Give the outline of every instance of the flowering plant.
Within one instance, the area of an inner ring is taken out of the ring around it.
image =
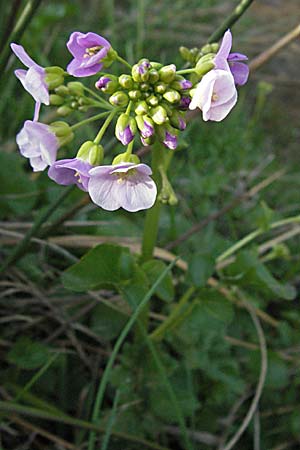
[[[21,154],[28,158],[34,171],[43,171],[49,166],[48,176],[58,184],[67,185],[74,184],[88,193],[95,204],[110,211],[122,208],[132,212],[150,208],[157,202],[176,204],[176,196],[167,177],[166,153],[176,150],[180,133],[186,128],[188,110],[200,109],[204,121],[221,121],[226,117],[237,102],[237,86],[246,83],[249,71],[245,62],[247,56],[237,53],[231,53],[232,39],[231,31],[226,30],[219,48],[218,43],[208,44],[196,51],[181,47],[181,54],[186,63],[186,68],[178,70],[174,64],[165,65],[142,58],[132,66],[119,55],[105,38],[93,32],[84,33],[77,31],[72,33],[66,46],[73,57],[66,70],[57,66],[43,68],[33,61],[21,45],[13,43],[10,48],[29,70],[19,69],[14,73],[36,102],[33,121],[27,120],[16,138]],[[57,159],[59,148],[73,140],[75,130],[89,122],[104,119],[97,136],[83,143],[75,156],[68,159]],[[64,120],[56,121],[48,125],[38,122],[41,104],[56,108],[57,116],[70,117],[75,110],[86,114],[95,109],[97,113],[71,125]],[[113,158],[110,165],[103,165],[104,151],[101,141],[107,128],[115,120],[115,137],[125,148],[123,152]],[[140,161],[138,155],[133,153],[134,143],[139,137],[141,146],[151,146],[156,154],[151,168]],[[126,67],[127,72],[117,76],[103,70],[108,68],[117,61]],[[93,90],[77,79],[97,76]],[[70,76],[75,77],[77,81],[67,81]]]

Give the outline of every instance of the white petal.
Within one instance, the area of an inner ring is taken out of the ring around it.
[[[88,187],[89,194],[93,202],[102,208],[106,210],[113,211],[119,209],[121,206],[118,193],[118,182],[117,178],[113,176],[109,177],[91,176]]]

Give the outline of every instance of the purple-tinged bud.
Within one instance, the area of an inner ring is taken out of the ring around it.
[[[109,102],[114,106],[124,107],[128,105],[129,99],[128,95],[124,92],[122,91],[118,91],[109,97]]]
[[[114,93],[119,86],[118,79],[114,75],[108,74],[106,74],[99,78],[99,79],[95,84],[96,89],[98,89],[105,93],[112,94]]]
[[[177,129],[181,131],[183,131],[186,127],[186,122],[183,116],[185,114],[178,111],[174,111],[169,119],[172,126]]]
[[[180,109],[185,110],[187,110],[189,106],[189,105],[191,102],[191,98],[186,96],[182,96],[180,100]]]
[[[168,119],[167,113],[165,109],[161,106],[160,105],[156,107],[151,109],[150,114],[152,119],[157,125],[161,125],[165,123]]]
[[[159,140],[168,148],[172,150],[175,150],[177,146],[177,131],[173,128],[168,125],[166,126],[157,127],[156,129],[158,136]]]
[[[179,102],[181,97],[178,91],[177,91],[173,89],[168,89],[163,95],[164,99],[165,99],[170,103],[177,103]]]
[[[141,136],[145,139],[152,136],[154,133],[154,123],[152,119],[148,116],[144,115],[144,116],[139,115],[135,118],[137,125],[138,129],[140,130]]]
[[[126,89],[132,89],[134,85],[134,82],[131,76],[126,74],[121,74],[123,75],[119,76],[119,80],[118,78],[119,83],[121,86],[122,87]]]
[[[190,89],[193,85],[194,84],[190,81],[179,75],[178,74],[173,82],[172,81],[171,88],[172,88],[176,90],[185,90]]]
[[[138,115],[143,115],[148,113],[149,109],[149,107],[145,101],[141,101],[136,105],[135,109],[135,113]]]
[[[134,138],[137,129],[135,119],[131,117],[127,114],[123,113],[119,117],[116,124],[115,130],[115,134],[118,140],[120,140],[123,145],[128,145]]]
[[[164,82],[169,84],[170,83],[173,81],[174,81],[176,74],[176,67],[174,64],[170,64],[161,68],[159,71],[160,80]]]
[[[151,67],[151,65],[148,59],[141,59],[139,62],[132,67],[132,77],[134,81],[139,82],[144,82],[148,81],[149,77],[149,71]]]
[[[140,136],[141,142],[143,146],[149,146],[154,144],[155,140],[155,136],[153,135],[147,138],[143,138],[142,136]]]

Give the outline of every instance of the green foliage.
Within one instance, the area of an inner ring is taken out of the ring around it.
[[[36,369],[40,367],[46,363],[50,356],[50,348],[38,341],[34,342],[30,338],[24,337],[20,337],[16,342],[8,353],[7,358],[10,363],[14,364],[20,369],[24,369],[31,370]]]

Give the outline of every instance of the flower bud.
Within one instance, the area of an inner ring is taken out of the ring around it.
[[[61,85],[59,87],[55,88],[55,93],[63,97],[67,96],[71,93],[69,93],[69,88],[68,90],[67,86]]]
[[[72,141],[74,137],[74,134],[69,124],[63,121],[58,121],[51,123],[50,126],[51,131],[55,134],[61,146],[66,144]]]
[[[167,120],[168,118],[166,110],[161,106],[160,105],[156,107],[151,109],[150,113],[151,117],[156,124],[159,125],[164,124]]]
[[[140,116],[136,116],[135,121],[136,119],[137,126],[140,131],[141,135],[143,138],[147,138],[153,135],[155,130],[154,129],[154,125],[153,121],[149,116],[143,115],[144,116],[138,115]]]
[[[182,46],[179,48],[179,52],[182,58],[186,61],[192,62],[191,61],[191,57],[190,50],[186,47]]]
[[[45,75],[45,80],[50,90],[58,87],[64,83],[64,75],[65,73],[63,69],[57,66],[51,66],[53,67],[49,67],[45,68],[46,76]]]
[[[214,63],[211,61],[210,63],[209,61],[200,63],[201,60],[197,63],[196,68],[196,72],[198,76],[202,76],[209,72],[211,70],[215,67]]]
[[[121,77],[120,75],[118,80],[120,85],[120,86],[126,89],[132,89],[134,85],[134,84],[133,80],[131,76],[126,74],[122,74]]]
[[[179,75],[176,75],[175,79],[171,84],[171,88],[177,90],[185,90],[189,89],[193,86],[192,82]]]
[[[144,82],[148,81],[149,77],[149,70],[151,67],[150,63],[148,59],[141,59],[139,62],[132,67],[132,77],[134,81],[139,82]]]
[[[187,96],[182,96],[180,100],[180,109],[184,110],[188,109],[189,105],[191,102],[191,98]]]
[[[134,138],[137,128],[135,119],[125,113],[122,113],[119,117],[116,124],[115,130],[115,134],[117,138],[117,139],[121,141],[123,145],[128,145]]]
[[[101,76],[97,82],[95,84],[96,89],[98,89],[105,93],[112,94],[117,90],[119,86],[118,79],[116,76],[110,74],[106,74],[102,76]]]
[[[168,86],[167,84],[161,81],[157,83],[156,83],[154,87],[154,90],[155,92],[160,94],[164,94]]]
[[[138,100],[141,96],[142,95],[140,91],[138,90],[132,90],[128,92],[128,95],[130,99],[134,101]]]
[[[147,97],[146,101],[149,105],[153,107],[157,106],[159,102],[158,98],[154,95],[153,94],[148,97]]]
[[[182,113],[178,111],[173,111],[172,115],[169,117],[170,123],[173,127],[181,131],[183,131],[186,127],[186,122],[184,118],[184,113]]]
[[[158,71],[154,68],[151,68],[149,71],[149,80],[150,84],[152,84],[156,83],[159,79],[159,75]]]
[[[96,144],[92,141],[85,141],[81,146],[77,153],[76,157],[86,161],[93,166],[100,165],[103,160],[104,154],[104,150],[102,145],[98,144]]]
[[[128,105],[129,99],[128,95],[125,92],[121,91],[117,91],[112,95],[110,96],[109,101],[113,106],[118,106],[123,107]]]
[[[84,87],[82,83],[77,81],[73,82],[68,82],[67,85],[69,92],[72,95],[77,96],[79,97],[84,95]]]
[[[181,97],[178,91],[177,91],[173,89],[168,89],[163,95],[164,98],[170,103],[175,103],[179,102]]]
[[[175,79],[176,73],[176,67],[174,64],[172,64],[162,67],[159,71],[159,74],[160,80],[166,83],[170,83]]]
[[[128,162],[138,164],[140,163],[140,160],[138,156],[134,154],[127,154],[126,152],[118,155],[113,159],[112,165],[123,164],[121,163]]]
[[[168,148],[172,150],[175,150],[177,146],[177,133],[178,133],[175,129],[168,125],[163,125],[165,126],[157,127],[156,129],[159,140]]]
[[[164,66],[162,65],[164,64],[162,64],[158,62],[151,61],[151,63],[150,61],[151,67],[152,69],[156,69],[157,71]]]
[[[55,94],[51,94],[50,97],[50,105],[55,106],[59,106],[63,104],[65,100],[64,98],[59,95]]]
[[[155,135],[153,135],[147,138],[143,138],[142,136],[140,136],[141,142],[143,146],[149,146],[154,144],[155,140]]]
[[[148,113],[149,109],[149,107],[145,101],[142,101],[138,102],[135,108],[135,113],[138,115],[143,115]]]
[[[73,110],[69,106],[65,105],[61,105],[63,106],[60,106],[57,110],[58,115],[65,117],[70,114]]]

